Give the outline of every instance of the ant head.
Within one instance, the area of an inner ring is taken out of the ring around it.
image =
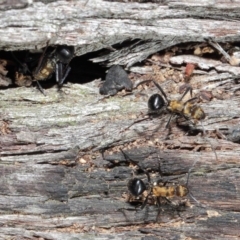
[[[58,46],[56,50],[56,56],[59,61],[66,64],[69,63],[69,62],[72,58],[74,54],[74,47],[72,46],[68,46],[64,45],[62,46]]]
[[[141,195],[147,188],[145,184],[142,180],[137,178],[135,178],[131,179],[128,183],[128,189],[131,194],[136,197]]]
[[[132,178],[134,179],[129,180],[128,185],[128,189],[131,194],[136,197],[141,195],[145,190],[147,190],[146,184],[140,179],[136,178]],[[151,183],[150,175],[149,175],[148,171],[144,170],[137,162],[133,160],[120,148],[121,151],[125,159],[129,162],[133,164],[138,166],[140,170],[141,170],[146,174],[148,181],[148,183]]]
[[[158,111],[162,109],[165,105],[165,103],[163,97],[159,94],[154,94],[151,96],[150,97],[148,101],[148,107],[150,111]]]

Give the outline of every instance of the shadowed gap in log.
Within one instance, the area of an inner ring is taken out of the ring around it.
[[[7,72],[3,72],[7,74],[3,76],[2,70],[0,71],[1,77],[4,81],[0,86],[2,88],[8,87],[25,86],[35,86],[35,82],[33,82],[30,75],[32,74],[37,67],[40,59],[42,55],[42,50],[34,53],[27,51],[13,51],[15,52],[0,51],[0,59],[6,64],[3,66]],[[89,53],[82,56],[78,56],[73,58],[69,64],[71,69],[64,83],[70,82],[75,83],[86,83],[100,78],[105,80],[106,68],[98,64],[92,63],[89,59],[100,55],[98,51],[93,53]],[[50,88],[56,85],[56,77],[54,71],[49,77],[49,78],[43,81],[39,81],[41,85],[44,89]],[[53,51],[54,48],[50,47],[46,50],[49,52]]]
[[[2,66],[5,71],[4,73],[0,72],[1,78],[0,87],[5,87],[9,88],[19,86],[27,86],[27,87],[36,85],[36,80],[34,75],[36,71],[42,71],[43,68],[49,71],[48,65],[44,66],[48,59],[52,60],[56,62],[56,59],[54,59],[54,51],[56,47],[49,46],[49,47],[41,49],[34,51],[13,51],[15,52],[0,51],[0,59],[4,60],[3,66]],[[116,44],[112,47],[106,48],[98,51],[85,54],[81,56],[74,56],[68,64],[71,69],[67,75],[66,80],[65,78],[64,83],[68,82],[77,83],[85,83],[90,82],[96,79],[100,79],[105,80],[106,73],[107,69],[105,65],[104,61],[99,63],[94,63],[91,59],[99,58],[100,57],[113,52],[116,50],[127,49],[131,50],[132,47],[139,44],[139,38],[134,40],[128,40],[121,43]],[[56,67],[54,62],[51,71],[46,74],[47,78],[43,80],[38,80],[39,84],[45,89],[53,87],[56,83]]]
[[[133,40],[128,40],[114,45],[108,49],[104,49],[73,58],[70,63],[71,70],[66,78],[65,82],[82,83],[86,83],[100,78],[104,80],[105,78],[107,68],[105,66],[108,61],[107,56],[114,53],[114,51],[133,51],[136,46],[142,46],[140,45],[147,42],[140,39],[135,39]],[[14,87],[17,85],[30,86],[31,82],[28,78],[25,82],[20,84],[16,83],[16,72],[26,72],[27,70],[23,68],[29,67],[28,68],[31,73],[36,68],[40,58],[43,50],[41,50],[34,53],[27,51],[16,51],[12,52],[0,51],[0,59],[3,59],[7,61],[6,69],[8,72],[6,76],[11,80],[13,84],[9,81],[5,84],[0,84],[1,87]],[[177,52],[181,52],[181,54],[193,54],[193,51],[197,51],[196,48],[202,49],[206,47],[206,43],[201,44],[191,43],[186,43],[184,44],[177,45],[174,47],[169,48],[160,52],[172,52],[173,56]],[[40,82],[43,88],[49,88],[56,84],[55,75],[54,72],[49,79]],[[204,58],[219,59],[219,54],[215,52],[204,52]],[[53,51],[54,47],[50,47],[46,50],[49,52]],[[93,63],[95,59],[99,59],[97,63]],[[145,62],[136,65],[145,65]]]

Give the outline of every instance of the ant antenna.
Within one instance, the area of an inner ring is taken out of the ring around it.
[[[15,56],[15,55],[11,50],[11,54],[15,61],[24,69],[31,75],[32,75],[31,72],[26,64],[21,63],[19,59]]]
[[[144,172],[147,176],[148,182],[151,183],[151,180],[149,172],[142,168],[138,163],[138,162],[132,159],[120,148],[120,150],[125,158],[126,160],[135,165],[139,167],[138,168]]]
[[[169,102],[169,101],[166,94],[160,85],[155,81],[151,79],[147,79],[149,80],[145,80],[140,82],[136,85],[136,89],[139,85],[141,85],[148,82],[153,82],[155,85],[160,91],[164,97],[167,102]]]
[[[43,62],[44,56],[45,58],[46,51],[49,45],[50,39],[48,42],[47,40],[46,46],[43,51],[39,60],[38,64],[33,73],[34,74],[38,73],[40,70],[41,66]]]
[[[164,97],[167,102],[168,104],[169,102],[169,101],[166,94],[162,88],[158,83],[153,80],[149,80],[152,81],[155,85],[160,91]]]

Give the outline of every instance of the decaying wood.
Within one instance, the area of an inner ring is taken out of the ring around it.
[[[133,2],[129,3],[109,2],[101,0],[94,0],[90,1],[83,0],[79,1],[59,1],[46,4],[40,2],[36,2],[23,9],[3,11],[0,15],[1,25],[0,34],[1,38],[0,49],[7,50],[27,50],[45,47],[48,40],[50,45],[63,44],[71,45],[76,47],[76,55],[81,55],[91,52],[103,49],[110,49],[107,53],[93,60],[96,62],[108,61],[112,64],[117,64],[130,66],[135,63],[143,60],[148,56],[158,51],[177,44],[187,42],[203,42],[206,38],[213,37],[217,41],[238,41],[240,36],[238,23],[240,6],[239,3],[230,1],[202,1],[198,5],[193,2],[189,1],[178,2],[174,1],[168,1],[167,5],[159,3],[139,3]],[[129,41],[128,47],[118,49],[118,47],[113,45],[119,44],[125,41]],[[132,40],[138,40],[138,44],[134,41],[131,45]]]
[[[203,91],[210,91],[213,97],[209,101],[203,100],[200,104],[208,116],[201,124],[194,126],[173,119],[170,130],[165,129],[168,115],[138,123],[123,131],[133,122],[147,113],[147,100],[156,90],[153,86],[139,87],[128,94],[120,93],[112,98],[99,95],[99,80],[84,84],[67,83],[60,92],[54,87],[45,90],[46,96],[42,95],[36,88],[17,87],[0,90],[0,136],[1,148],[0,187],[0,239],[158,239],[237,239],[240,235],[239,225],[240,217],[240,200],[239,123],[240,109],[238,76],[240,68],[211,59],[208,60],[194,56],[172,56],[169,62],[179,69],[186,62],[197,63],[198,67],[190,81],[196,96]],[[142,73],[137,82],[144,80],[143,73],[158,79],[162,77],[162,69],[149,66],[131,66],[136,62],[144,60],[151,54],[179,43],[204,42],[209,36],[220,42],[235,42],[239,40],[240,27],[238,23],[240,5],[232,1],[202,1],[198,5],[192,1],[165,1],[162,5],[158,3],[114,2],[95,0],[85,1],[57,1],[47,4],[38,1],[28,5],[23,1],[15,10],[8,10],[10,5],[1,7],[0,49],[9,51],[40,48],[50,39],[50,45],[63,44],[74,45],[78,56],[98,50],[105,50],[103,55],[93,57],[94,62],[106,62],[110,65],[117,64],[127,65],[132,72]],[[133,159],[138,160],[143,168],[150,171],[152,179],[158,178],[159,162],[165,180],[178,177],[180,183],[186,183],[186,176],[194,161],[198,159],[190,174],[189,188],[201,206],[189,198],[190,206],[182,208],[178,211],[168,204],[161,206],[158,216],[158,206],[148,205],[142,210],[135,210],[134,206],[126,202],[127,182],[134,174],[146,180],[145,176],[128,164],[120,152],[119,147],[123,148]],[[183,84],[173,79],[162,82],[162,87],[172,99],[180,97],[179,88]],[[104,160],[100,150],[106,150]],[[201,134],[203,126],[207,134]]]

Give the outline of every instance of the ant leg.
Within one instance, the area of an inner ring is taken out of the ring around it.
[[[209,139],[205,137],[206,135],[206,133],[202,123],[202,121],[200,121],[203,131],[203,138],[205,138],[205,139],[210,145],[213,152],[214,152],[216,161],[218,161],[218,157],[216,151],[211,142],[212,141],[207,140]]]
[[[56,81],[58,84],[58,86],[61,86],[63,84],[71,69],[70,67],[67,67],[66,72],[65,70],[65,74],[64,72],[64,68],[63,70],[64,65],[62,63],[58,62],[57,64],[56,62]],[[62,74],[64,73],[64,75]]]
[[[103,160],[105,160],[105,155],[104,154],[106,149],[104,148],[102,149],[99,150],[99,151],[101,155]]]
[[[63,84],[71,69],[71,67],[67,67],[66,71],[65,72],[64,76],[61,83],[59,84],[62,85]]]
[[[62,63],[58,63],[60,62],[56,63],[56,69],[55,73],[56,81],[58,84],[59,86],[62,78],[63,68],[63,67]]]
[[[178,209],[179,206],[175,204],[170,200],[166,197],[163,197],[173,210],[177,212],[178,216],[181,217],[181,216]]]
[[[181,101],[190,90],[191,97],[192,95],[192,87],[188,86],[190,87],[187,87],[187,88],[183,94],[180,98],[179,101]],[[187,103],[189,101],[188,99]]]
[[[161,211],[160,206],[161,204],[160,199],[161,198],[157,197],[157,201],[158,211],[156,218],[155,222],[156,221],[157,222]]]
[[[172,209],[175,211],[177,211],[178,216],[181,217],[177,208],[168,198],[164,197],[161,198],[164,198],[167,202],[168,203],[170,204]],[[158,209],[158,213],[156,218],[156,222],[157,222],[161,211],[160,205],[161,205],[160,199],[158,197],[157,199]]]
[[[39,91],[45,96],[46,96],[46,95],[43,88],[42,87],[39,82],[40,81],[36,81]]]
[[[178,208],[182,205],[178,204],[175,204],[170,200],[166,197],[164,197],[166,201],[170,204],[171,208],[177,213],[178,217],[182,218],[181,217],[180,212],[181,210]]]
[[[186,104],[187,103],[198,99],[198,97],[193,97],[195,98],[192,98],[188,100],[184,103],[184,107]]]
[[[170,200],[166,197],[163,198],[169,203],[169,204],[174,205],[171,200]]]
[[[142,205],[141,206],[141,210],[144,209],[147,204],[149,196],[151,193],[151,191],[150,191],[144,201]]]
[[[171,114],[165,128],[169,128],[169,125],[174,114]]]
[[[126,131],[127,130],[135,124],[146,120],[151,118],[148,116],[147,117],[134,121],[134,122],[124,129],[120,131],[120,133]]]
[[[161,204],[160,200],[160,197],[157,197],[157,205],[159,208]]]

